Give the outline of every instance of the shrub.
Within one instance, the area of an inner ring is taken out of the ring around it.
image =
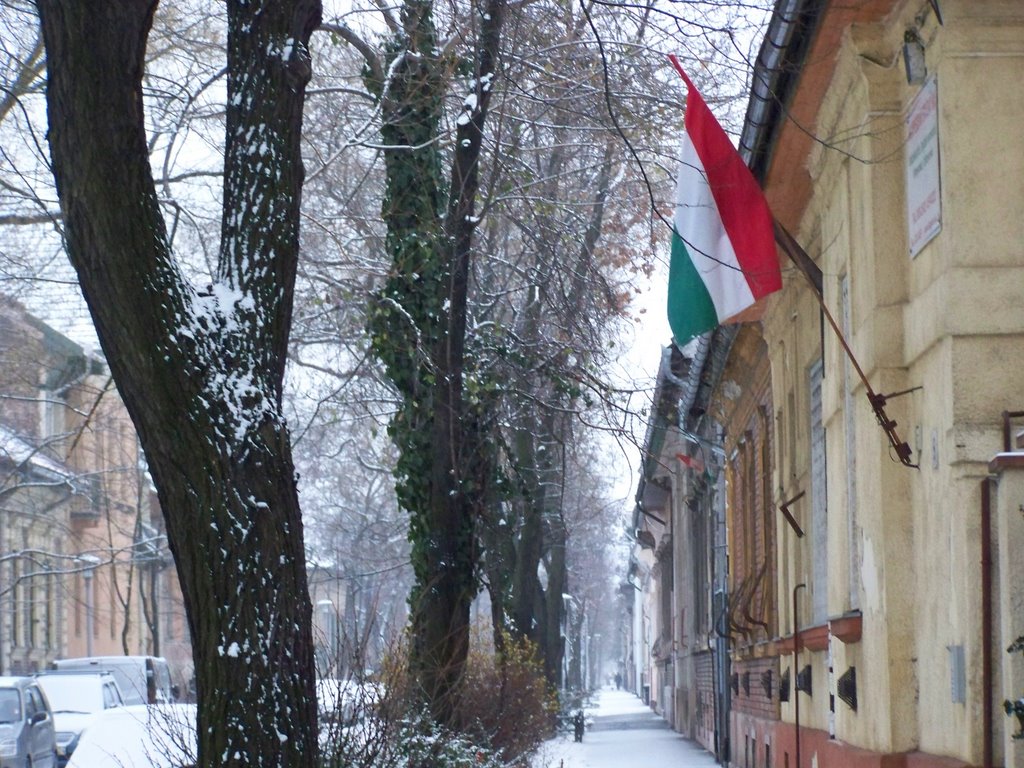
[[[505,768],[502,759],[487,746],[477,744],[469,734],[460,734],[438,726],[424,709],[418,717],[407,722],[400,737],[398,753],[402,759],[402,764],[412,768]]]
[[[345,705],[362,716],[349,718],[349,708],[334,718],[321,718],[321,767],[326,768],[506,768],[511,765],[522,765],[548,735],[558,706],[556,696],[549,694],[535,647],[526,639],[503,635],[503,651],[497,654],[486,628],[475,629],[463,687],[463,696],[457,716],[463,727],[460,733],[434,723],[426,706],[414,696],[408,675],[406,648],[397,648],[389,655],[372,684],[355,685],[348,680],[338,690],[364,696]]]
[[[474,632],[462,696],[462,721],[476,738],[487,741],[503,760],[509,763],[516,762],[533,753],[550,732],[554,714],[557,710],[557,698],[549,692],[535,645],[528,638],[515,637],[505,631],[502,635],[502,650],[496,651],[485,628],[477,628]]]

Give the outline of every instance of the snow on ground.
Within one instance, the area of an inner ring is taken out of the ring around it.
[[[599,692],[596,707],[587,710],[588,720],[593,720],[593,726],[586,731],[582,743],[574,743],[572,733],[562,734],[544,744],[533,762],[533,768],[633,768],[638,765],[670,765],[674,768],[713,768],[716,764],[713,756],[695,742],[687,740],[669,728],[663,719],[630,692],[606,688]]]

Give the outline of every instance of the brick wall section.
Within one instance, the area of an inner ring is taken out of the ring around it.
[[[772,639],[778,634],[778,625],[775,520],[771,483],[774,455],[771,374],[767,351],[758,326],[748,324],[738,334],[723,376],[723,383],[712,408],[718,412],[725,431],[725,453],[729,458],[727,466],[730,571],[729,575],[730,607],[729,623],[733,647],[743,656],[753,653],[755,644]],[[740,393],[730,400],[729,391]]]
[[[733,673],[739,676],[738,694],[733,692],[732,707],[734,711],[756,716],[764,719],[777,720],[780,715],[778,696],[779,670],[779,661],[777,656],[744,660],[734,660],[732,667]],[[770,696],[765,693],[761,677],[767,672],[771,672],[771,685]],[[745,675],[749,675],[749,694],[745,689],[743,682]]]
[[[734,692],[732,700],[731,726],[732,764],[735,768],[772,768],[771,764],[782,765],[776,761],[777,755],[772,752],[773,735],[779,723],[778,678],[778,657],[766,657],[734,661],[732,669],[739,677],[738,693]],[[766,672],[771,672],[771,690],[766,694],[762,681],[762,675]],[[749,675],[749,693],[743,682],[745,675]]]

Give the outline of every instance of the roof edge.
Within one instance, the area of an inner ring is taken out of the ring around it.
[[[757,179],[763,183],[770,163],[776,139],[822,15],[828,0],[777,0],[775,7],[753,69],[751,91],[739,144],[739,152]]]

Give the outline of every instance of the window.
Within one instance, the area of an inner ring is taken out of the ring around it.
[[[843,371],[843,387],[846,476],[847,528],[849,558],[848,569],[848,598],[850,610],[859,608],[859,591],[858,586],[859,558],[857,511],[856,456],[856,426],[851,363],[848,356],[844,356]],[[852,327],[849,290],[849,275],[844,275],[840,282],[840,309],[843,334],[847,339],[851,339]]]
[[[113,684],[108,684],[103,685],[103,705],[105,709],[115,707],[121,705],[121,699]]]
[[[810,416],[811,502],[811,528],[809,544],[811,548],[811,571],[812,623],[822,624],[827,618],[828,539],[827,533],[826,448],[822,401],[823,364],[820,358],[809,370]]]
[[[22,568],[21,581],[17,586],[16,593],[20,600],[20,608],[22,615],[22,624],[18,639],[21,644],[31,648],[34,644],[33,596],[34,588],[30,564],[26,563]],[[22,531],[22,550],[30,550],[29,530],[26,526]]]
[[[28,633],[28,638],[27,643],[28,647],[33,649],[39,646],[38,626],[38,622],[36,614],[36,607],[39,601],[39,576],[34,574],[27,585],[28,600],[26,602],[26,615],[25,620]]]
[[[662,557],[660,564],[661,568],[660,611],[659,623],[661,628],[661,634],[663,642],[668,643],[668,649],[671,649],[672,635],[672,602],[673,580],[673,561],[671,548],[667,548]]]
[[[83,608],[86,599],[84,594],[83,577],[81,573],[76,571],[73,578],[74,582],[73,592],[74,596],[74,629],[76,638],[82,636],[82,618]]]
[[[0,689],[0,723],[18,723],[21,719],[21,708],[20,697],[17,689],[13,688]]]
[[[20,560],[17,556],[12,559],[10,568],[11,576],[11,608],[10,641],[12,646],[16,646],[20,645],[20,614],[18,608],[18,600],[21,590],[21,586],[19,582],[20,576]]]
[[[66,402],[60,394],[43,389],[41,395],[40,412],[41,416],[40,433],[44,440],[62,435],[65,431],[65,418]]]

